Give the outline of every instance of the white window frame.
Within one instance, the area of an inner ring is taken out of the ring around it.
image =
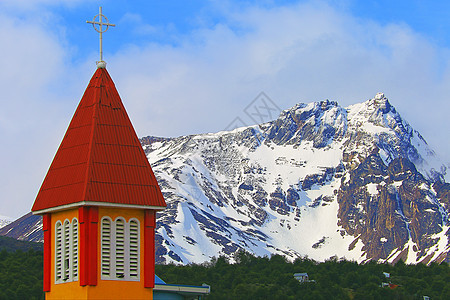
[[[112,251],[111,247],[112,239],[113,221],[108,217],[103,217],[101,220],[101,278],[104,279],[109,278],[111,273],[111,259]],[[109,226],[105,226],[107,221],[109,222]],[[105,227],[109,227],[106,231]]]
[[[72,220],[66,219],[63,222],[59,220],[55,223],[55,284],[65,283],[67,282],[78,281],[78,263],[79,259],[78,257],[79,231],[78,220],[74,217]]]
[[[140,222],[136,218],[132,218],[127,222],[125,218],[120,216],[113,221],[110,217],[104,216],[101,220],[101,280],[140,281]],[[123,242],[121,242],[121,236],[118,224],[123,223]],[[136,224],[134,232],[131,228],[132,222]],[[120,260],[122,261],[123,268],[118,268]],[[110,224],[108,233],[105,221]],[[133,247],[134,251],[130,248]]]

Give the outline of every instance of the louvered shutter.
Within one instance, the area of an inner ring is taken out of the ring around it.
[[[123,220],[121,219],[117,219],[115,223],[116,243],[115,252],[116,274],[116,278],[124,278],[125,276],[125,224]]]
[[[55,258],[56,259],[55,264],[55,281],[57,282],[61,280],[62,278],[62,259],[63,261],[62,254],[62,226],[61,222],[57,222],[56,224],[55,237],[56,241]]]
[[[74,280],[77,279],[78,275],[78,223],[77,219],[73,219],[72,224],[72,277]]]
[[[64,240],[63,245],[64,243],[63,250],[63,280],[66,281],[69,279],[70,269],[70,224],[68,220],[67,219],[64,223]]]
[[[107,218],[103,218],[102,220],[101,227],[101,272],[102,276],[110,276],[111,270],[111,222],[112,221]]]
[[[138,224],[135,220],[131,220],[129,226],[129,274],[130,278],[138,278],[139,253],[139,228]]]

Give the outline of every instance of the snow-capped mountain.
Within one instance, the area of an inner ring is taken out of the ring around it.
[[[278,119],[268,123],[236,129],[232,131],[170,138],[143,137],[142,143],[167,202],[167,209],[159,213],[157,233],[158,242],[157,255],[160,262],[202,262],[219,255],[233,256],[237,250],[245,250],[259,255],[282,254],[292,259],[306,255],[319,261],[334,256],[343,257],[361,262],[369,259],[390,262],[400,258],[410,263],[448,259],[449,246],[448,235],[449,184],[444,183],[446,168],[436,157],[423,138],[399,114],[382,93],[365,102],[342,109],[336,102],[326,101],[297,105],[281,113]]]
[[[421,136],[399,114],[382,93],[362,103],[343,108],[335,102],[325,101],[297,105],[281,113],[278,119],[268,123],[214,133],[169,138],[151,137],[142,138],[141,142],[156,176],[167,203],[167,209],[158,213],[156,251],[157,263],[172,262],[183,263],[208,261],[212,256],[227,255],[232,261],[234,253],[242,249],[258,255],[283,254],[291,260],[304,255],[319,261],[335,256],[362,262],[369,260],[393,262],[400,259],[410,263],[450,260],[449,228],[450,186],[444,179],[447,170]],[[43,240],[39,216],[24,216],[20,227],[17,221],[0,230],[0,234],[13,235],[17,238]]]
[[[7,225],[13,221],[13,219],[12,218],[1,215],[0,216],[0,228],[1,228]]]

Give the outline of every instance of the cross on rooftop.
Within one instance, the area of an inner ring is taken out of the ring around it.
[[[110,26],[115,27],[115,24],[110,24],[108,21],[107,17],[102,14],[102,8],[100,5],[99,10],[99,14],[94,17],[93,21],[85,21],[88,23],[93,24],[94,29],[99,33],[99,37],[100,43],[99,41],[100,53],[100,61],[97,62],[97,66],[100,68],[105,68],[106,64],[103,60],[103,55],[102,38],[102,34],[108,30]],[[105,22],[103,22],[103,17],[105,20]],[[103,26],[107,26],[104,29]],[[98,18],[98,21],[95,20]]]

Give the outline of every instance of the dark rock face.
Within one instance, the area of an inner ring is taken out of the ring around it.
[[[294,188],[290,187],[287,191],[286,201],[288,205],[293,206],[293,207],[297,206],[297,202],[300,198],[299,194],[298,193]]]
[[[331,180],[335,172],[334,168],[326,168],[323,173],[319,174],[313,174],[307,175],[303,181],[301,182],[302,184],[302,189],[305,190],[309,190],[314,184],[319,185],[323,185]]]
[[[450,212],[450,183],[440,182],[442,181],[437,181],[433,184],[433,188],[436,192],[438,197],[444,208],[447,212]]]
[[[339,209],[338,213],[339,223],[349,234],[358,237],[364,244],[363,250],[368,258],[387,259],[390,253],[397,249],[402,249],[410,238],[415,245],[414,252],[418,259],[424,258],[424,256],[430,248],[436,242],[431,236],[440,232],[447,221],[448,216],[439,209],[439,198],[430,191],[430,183],[419,173],[411,162],[404,158],[396,159],[386,166],[378,154],[373,154],[368,157],[355,169],[349,172],[348,181],[343,177],[341,188],[338,194]]]
[[[280,214],[283,215],[287,215],[290,211],[290,207],[287,203],[285,194],[283,190],[279,187],[277,187],[277,189],[272,193],[270,195],[269,205],[272,210],[276,211]]]

